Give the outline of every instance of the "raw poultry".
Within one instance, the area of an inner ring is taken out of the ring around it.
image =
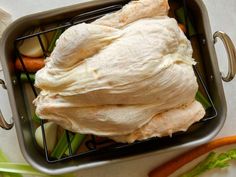
[[[41,118],[53,121],[71,131],[108,137],[119,142],[131,142],[156,136],[160,137],[170,135],[175,132],[186,131],[188,127],[203,117],[205,112],[201,104],[195,100],[195,95],[198,89],[197,81],[192,67],[195,63],[192,57],[192,46],[178,26],[176,20],[167,16],[169,7],[167,0],[139,0],[132,1],[117,12],[105,16],[90,24],[82,23],[67,29],[58,40],[51,56],[47,58],[45,67],[36,73],[35,85],[42,90],[38,97],[34,100],[37,115]]]

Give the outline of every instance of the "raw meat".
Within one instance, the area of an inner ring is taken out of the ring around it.
[[[50,57],[47,58],[45,67],[36,73],[35,85],[42,90],[40,94],[34,102],[37,115],[41,118],[53,121],[69,130],[86,134],[92,134],[109,137],[117,141],[130,142],[155,136],[163,136],[170,135],[174,132],[186,130],[191,124],[201,119],[205,113],[202,105],[195,101],[195,95],[198,89],[198,85],[192,67],[195,63],[193,58],[191,44],[179,28],[175,19],[167,17],[169,7],[166,0],[141,0],[132,1],[121,10],[103,17],[90,24],[83,23],[72,27],[65,31],[58,40],[55,48]],[[173,122],[174,124],[166,129],[152,130]],[[184,126],[182,121],[187,122]]]

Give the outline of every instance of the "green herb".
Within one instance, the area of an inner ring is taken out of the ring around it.
[[[224,153],[220,153],[218,156],[215,152],[211,152],[207,157],[207,158],[195,166],[194,168],[179,177],[196,177],[200,175],[201,175],[207,171],[208,171],[215,168],[224,168],[229,166],[229,162],[232,160],[236,160],[236,149],[232,149],[234,150],[230,150]]]
[[[72,143],[71,141],[72,154],[74,154],[78,149],[85,138],[87,136],[80,134],[76,134],[73,138]],[[68,147],[65,153],[65,155],[69,156],[70,154],[69,148]]]
[[[63,155],[67,149],[68,147],[68,145],[66,132],[65,130],[62,136],[59,140],[56,146],[52,152],[51,155],[51,157],[58,159],[60,159]],[[74,136],[73,134],[69,133],[69,138],[71,142]]]

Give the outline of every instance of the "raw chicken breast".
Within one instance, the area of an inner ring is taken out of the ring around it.
[[[55,48],[50,57],[47,58],[45,67],[36,73],[35,85],[42,90],[34,102],[36,106],[36,113],[40,118],[51,120],[71,131],[110,137],[120,142],[130,142],[155,136],[165,136],[177,131],[186,130],[190,125],[203,117],[205,112],[202,106],[195,101],[195,95],[198,89],[198,85],[192,67],[195,63],[192,57],[192,49],[190,43],[178,26],[177,22],[167,16],[169,6],[166,0],[140,0],[131,2],[119,11],[105,16],[90,24],[80,24],[72,27],[65,31],[58,40]],[[176,120],[171,128],[149,131],[153,128],[162,127],[171,120]],[[173,112],[178,113],[185,116],[174,116]],[[161,115],[160,121],[155,121]],[[186,124],[182,125],[183,119]]]

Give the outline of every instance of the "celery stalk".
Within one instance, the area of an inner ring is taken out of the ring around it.
[[[28,80],[27,75],[25,73],[21,73],[20,76],[20,80],[23,82],[27,82]],[[35,80],[35,75],[33,74],[29,74],[30,79],[33,83]]]
[[[59,30],[56,30],[52,38],[52,39],[48,48],[48,52],[50,52],[50,54],[53,50],[56,44],[56,40],[59,38],[63,31],[62,29],[57,29]]]
[[[215,152],[211,152],[207,157],[207,158],[195,166],[194,168],[187,172],[181,175],[180,177],[195,177],[201,175],[207,171],[208,171],[215,168],[224,168],[229,166],[229,162],[232,160],[236,160],[236,149],[232,149],[234,150],[230,150],[224,153],[220,153],[218,156]]]
[[[4,172],[0,173],[0,176],[5,177],[22,177],[22,175],[16,173],[12,173],[12,174],[7,171],[8,172]],[[1,163],[5,162],[9,162],[8,158],[6,157],[4,153],[0,150],[0,162],[3,162]]]
[[[8,173],[4,173],[2,175],[0,172],[0,176],[3,177],[14,177]]]
[[[6,173],[10,176],[7,177],[17,177],[12,175],[16,174],[22,177],[20,174],[30,175],[34,176],[51,177],[75,177],[75,175],[73,174],[58,175],[54,176],[48,175],[40,172],[35,169],[29,165],[27,164],[8,163],[4,162],[0,162],[0,172],[8,172]]]
[[[63,155],[67,149],[68,148],[68,144],[67,139],[66,132],[65,130],[62,136],[59,140],[56,146],[52,152],[51,155],[51,157],[58,159],[60,159]],[[73,135],[69,133],[70,142],[73,138],[75,136]]]
[[[40,124],[41,122],[41,120],[35,113],[32,118],[32,120],[36,123]]]
[[[229,156],[230,156],[232,160],[236,160],[236,149],[231,149],[233,150],[230,150],[227,152]]]
[[[205,110],[206,110],[212,106],[210,102],[209,102],[207,98],[204,97],[200,91],[199,90],[196,94],[196,97],[195,97],[197,101],[199,101],[203,106]]]
[[[9,160],[8,159],[2,151],[0,149],[0,162],[8,162]]]
[[[208,165],[211,161],[215,159],[216,155],[216,153],[215,152],[211,152],[204,161],[201,162],[195,167],[191,170],[185,174],[181,175],[181,177],[193,177],[198,176],[203,173],[207,171],[208,169]]]
[[[26,164],[10,163],[4,153],[0,150],[0,176],[5,177],[22,177],[21,173],[22,174],[23,174],[35,176],[52,177],[52,176],[42,173],[38,171],[32,167],[30,165]],[[75,177],[75,175],[71,173],[71,174],[59,175],[53,176],[56,177]]]
[[[83,141],[85,137],[85,135],[80,134],[76,134],[73,139],[71,143],[72,153],[73,155],[75,153],[80,146]],[[65,153],[65,155],[69,156],[70,154],[69,149],[68,147]]]
[[[26,174],[40,176],[48,176],[48,175],[41,173],[36,170],[32,167],[26,164],[18,164],[6,162],[0,162],[0,171],[2,172],[15,173]]]

